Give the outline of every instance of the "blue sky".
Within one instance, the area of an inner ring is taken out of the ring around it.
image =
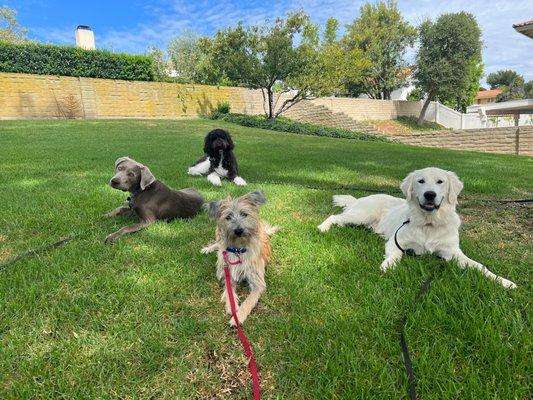
[[[74,44],[74,28],[80,24],[91,26],[95,34],[97,47],[132,53],[143,53],[149,45],[165,48],[170,38],[187,28],[203,35],[211,35],[219,29],[243,19],[245,24],[257,24],[284,14],[288,11],[302,8],[309,13],[314,21],[322,24],[331,16],[336,17],[344,26],[358,16],[360,6],[366,1],[350,0],[296,0],[245,1],[219,0],[215,1],[199,0],[128,0],[94,0],[86,1],[69,0],[0,0],[0,5],[7,5],[17,10],[20,23],[29,29],[30,37],[47,42],[62,44]],[[515,69],[528,80],[533,80],[533,40],[519,34],[512,28],[512,24],[533,18],[533,0],[483,0],[429,0],[407,1],[398,1],[400,9],[407,20],[416,25],[426,18],[434,18],[443,12],[468,11],[475,15],[483,32],[485,73],[501,69]]]

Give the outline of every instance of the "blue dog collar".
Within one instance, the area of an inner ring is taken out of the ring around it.
[[[226,251],[230,253],[237,254],[237,255],[245,253],[247,250],[246,248],[232,247],[228,247],[227,246]]]

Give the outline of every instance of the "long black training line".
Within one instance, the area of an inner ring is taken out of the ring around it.
[[[56,241],[52,243],[39,247],[35,249],[28,250],[0,265],[0,271],[1,271],[9,266],[14,264],[21,260],[29,257],[33,257],[64,245],[84,235],[86,232],[76,234],[72,234],[62,239]]]
[[[408,392],[411,400],[416,400],[418,399],[416,391],[416,377],[414,373],[413,363],[410,356],[405,333],[405,327],[407,319],[407,313],[401,317],[398,327],[398,331],[400,336],[400,344],[404,362],[406,371],[408,378]],[[430,285],[434,278],[432,273],[423,283],[420,288],[416,296],[414,302],[415,304],[419,302],[421,298],[428,289]]]

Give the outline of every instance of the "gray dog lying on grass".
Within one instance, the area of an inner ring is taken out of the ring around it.
[[[123,228],[107,236],[104,242],[111,243],[123,235],[136,232],[158,220],[170,221],[176,218],[186,218],[195,216],[201,210],[203,203],[203,197],[194,189],[174,190],[156,179],[149,169],[145,166],[128,157],[121,157],[115,161],[115,174],[109,183],[112,188],[132,193],[128,200],[128,206],[121,206],[104,215],[108,217],[135,213],[139,218],[141,222]]]

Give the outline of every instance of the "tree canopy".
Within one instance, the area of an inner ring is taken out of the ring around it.
[[[4,7],[0,7],[0,41],[18,44],[27,41],[27,29],[21,26],[18,22],[16,16],[17,14],[15,10],[6,6],[2,6]]]
[[[364,72],[364,79],[348,83],[348,92],[352,95],[356,96],[363,92],[373,99],[389,99],[392,91],[405,85],[406,79],[411,74],[404,57],[408,48],[414,44],[417,36],[417,30],[403,19],[395,1],[381,1],[376,4],[367,3],[361,7],[360,16],[347,27],[347,32],[343,39],[343,43],[347,49],[359,49],[368,60],[368,68]]]
[[[422,124],[429,103],[436,98],[460,98],[470,88],[473,75],[472,71],[481,59],[481,31],[474,16],[465,12],[443,14],[434,22],[427,20],[420,27],[420,46],[417,56],[417,68],[415,74],[416,83],[427,95],[417,123]]]

